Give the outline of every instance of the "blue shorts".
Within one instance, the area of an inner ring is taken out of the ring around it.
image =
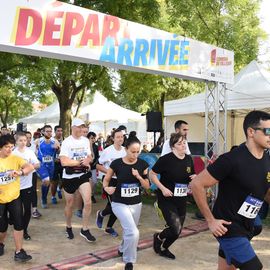
[[[253,259],[256,255],[253,248],[252,247],[248,238],[244,237],[233,237],[231,238],[217,238],[218,241],[220,245],[220,250],[223,251],[226,260],[228,265],[232,265],[232,261],[235,261],[242,264],[247,262]]]
[[[53,179],[54,171],[54,164],[52,163],[41,163],[40,168],[36,170],[38,174],[42,181],[43,180],[47,180],[45,179],[51,180]]]

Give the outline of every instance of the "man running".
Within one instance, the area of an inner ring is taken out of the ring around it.
[[[89,232],[89,221],[91,210],[91,187],[89,181],[90,175],[91,177],[90,164],[92,161],[90,146],[88,139],[82,136],[83,130],[85,124],[80,118],[74,118],[71,125],[72,132],[70,136],[63,141],[59,156],[61,163],[64,168],[62,181],[66,203],[65,209],[66,225],[66,234],[69,239],[73,239],[74,235],[72,229],[71,221],[72,215],[72,209],[74,204],[75,192],[78,190],[83,200],[84,205],[82,215],[82,228],[79,234],[89,242],[93,242],[97,239]]]
[[[220,156],[214,163],[210,165],[196,177],[192,180],[191,185],[193,195],[198,205],[208,224],[210,230],[219,242],[219,251],[218,270],[232,270],[238,268],[242,270],[259,270],[263,268],[262,264],[255,253],[250,243],[252,237],[254,232],[254,223],[257,215],[263,203],[263,200],[270,201],[270,159],[264,150],[270,147],[270,114],[262,111],[252,111],[245,116],[243,127],[246,137],[246,142],[242,144],[237,148]],[[219,182],[219,190],[212,214],[206,200],[205,188],[215,185]]]
[[[47,197],[51,180],[53,179],[54,169],[54,161],[56,154],[56,153],[60,147],[60,145],[58,141],[53,138],[52,137],[52,128],[50,125],[46,125],[43,127],[44,133],[44,137],[42,137],[36,140],[37,151],[37,155],[39,160],[41,164],[39,170],[38,168],[37,172],[42,181],[42,188],[41,186],[42,195],[41,204],[42,208],[47,208]],[[55,204],[57,203],[55,196],[54,199],[52,196],[52,203]]]
[[[175,133],[179,133],[183,136],[184,136],[187,141],[187,135],[189,130],[188,123],[182,120],[177,120],[179,121],[176,121],[174,126],[175,128]],[[163,156],[171,152],[173,152],[172,151],[169,144],[169,139],[165,141],[162,148],[161,156]],[[188,143],[186,143],[186,154],[188,155],[192,154],[191,153],[189,149]]]

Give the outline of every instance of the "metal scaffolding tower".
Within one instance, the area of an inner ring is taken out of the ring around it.
[[[227,117],[227,97],[226,84],[222,83],[206,82],[206,86],[205,111],[205,148],[206,165],[214,161],[218,156],[226,151],[226,139]]]

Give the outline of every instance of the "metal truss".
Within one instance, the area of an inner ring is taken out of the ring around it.
[[[205,111],[205,159],[205,163],[206,165],[213,162],[218,156],[226,151],[227,145],[226,137],[227,121],[227,97],[226,84],[222,83],[206,82],[206,86]]]

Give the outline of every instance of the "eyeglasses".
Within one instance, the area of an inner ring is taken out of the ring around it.
[[[255,130],[260,130],[265,134],[263,135],[270,136],[270,128],[262,128],[256,127],[258,128],[252,128]]]

